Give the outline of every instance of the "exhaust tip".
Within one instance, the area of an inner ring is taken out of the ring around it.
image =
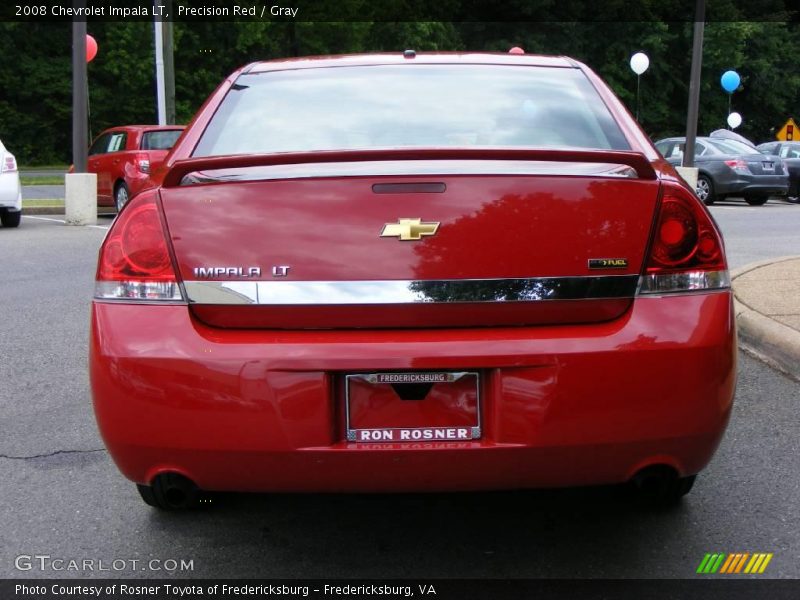
[[[691,490],[697,475],[682,477],[674,467],[662,464],[649,466],[640,470],[630,479],[629,486],[635,499],[642,504],[649,506],[669,506],[677,504]]]
[[[148,505],[165,510],[182,510],[199,506],[201,493],[199,488],[193,481],[181,474],[172,472],[157,475],[149,485],[138,484],[137,487],[142,498]]]

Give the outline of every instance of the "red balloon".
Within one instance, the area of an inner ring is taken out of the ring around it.
[[[87,63],[92,61],[95,57],[98,51],[98,46],[96,40],[92,36],[87,34],[86,37],[86,59]]]

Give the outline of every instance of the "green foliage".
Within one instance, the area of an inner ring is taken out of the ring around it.
[[[462,20],[450,22],[435,20],[405,21],[384,20],[396,14],[367,0],[342,0],[335,5],[340,22],[331,22],[323,10],[317,22],[269,21],[218,22],[193,20],[174,24],[177,122],[187,123],[209,94],[234,70],[253,61],[300,56],[365,52],[399,52],[409,47],[420,51],[505,51],[517,44],[530,53],[564,54],[590,65],[612,88],[631,111],[635,113],[637,78],[628,65],[631,54],[641,50],[650,57],[650,67],[640,79],[640,123],[653,139],[685,133],[693,23],[687,21],[694,3],[686,0],[639,1],[613,0],[596,6],[601,20],[586,21],[585,7],[553,0],[506,0],[495,15],[515,14],[517,21],[463,20],[473,9],[473,0],[447,0],[425,13],[426,3],[405,0],[404,7],[420,5],[420,13]],[[796,109],[800,90],[800,74],[795,65],[800,49],[798,25],[784,18],[779,0],[760,0],[773,22],[746,20],[735,0],[712,0],[708,9],[716,20],[706,24],[698,134],[725,127],[729,99],[718,82],[723,71],[735,68],[743,78],[741,88],[732,95],[732,108],[744,116],[740,132],[758,142],[768,139]],[[24,165],[71,161],[71,31],[69,23],[0,23],[0,55],[6,57],[0,77],[0,137]],[[90,97],[90,128],[94,135],[112,125],[156,122],[154,46],[152,22],[89,22],[89,31],[98,41],[99,53],[88,69]],[[562,21],[541,21],[542,15],[557,15]],[[663,21],[663,14],[675,14],[681,21]]]
[[[0,89],[4,91],[0,97],[0,138],[21,164],[63,161],[70,153],[71,143],[71,95],[70,62],[68,54],[48,54],[41,41],[47,40],[47,47],[69,46],[70,24],[40,23],[19,24],[2,22],[0,26],[0,56],[4,57],[4,67],[0,71]]]
[[[152,25],[144,22],[121,22],[90,23],[88,30],[98,43],[98,53],[95,59],[88,64],[87,73],[89,83],[90,139],[110,126],[153,122],[155,106],[154,87],[154,42]],[[68,69],[67,77],[72,76]]]

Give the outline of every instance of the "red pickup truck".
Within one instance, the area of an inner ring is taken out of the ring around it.
[[[162,162],[183,131],[185,126],[128,125],[111,128],[104,131],[93,141],[88,153],[88,172],[97,174],[97,192],[98,206],[115,206],[118,212],[129,199],[144,189],[154,186],[149,174]]]

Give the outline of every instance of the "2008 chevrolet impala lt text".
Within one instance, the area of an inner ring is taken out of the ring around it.
[[[100,249],[91,324],[90,367],[95,412],[104,441],[121,472],[137,484],[146,503],[163,508],[191,507],[203,491],[301,492],[478,490],[624,483],[655,502],[675,502],[687,492],[720,443],[731,411],[736,371],[735,327],[728,271],[720,232],[702,202],[659,154],[622,104],[588,67],[565,57],[488,54],[424,54],[406,53],[300,59],[252,63],[229,76],[205,103],[167,158],[154,188],[135,195],[119,214]]]

